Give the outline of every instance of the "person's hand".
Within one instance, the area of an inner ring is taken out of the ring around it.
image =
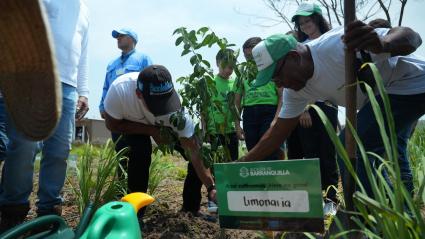
[[[84,119],[83,118],[89,110],[88,103],[88,98],[84,96],[79,96],[77,103],[76,110],[75,119],[78,121],[82,119]]]
[[[244,131],[243,130],[240,126],[236,125],[236,133],[237,137],[239,140],[243,140],[245,139],[244,135]]]
[[[360,21],[354,21],[346,27],[344,36],[342,38],[344,43],[345,43],[348,50],[366,50],[371,52],[377,54],[384,52],[384,43],[379,37],[374,28]]]
[[[299,121],[300,125],[304,128],[310,128],[312,125],[312,120],[310,115],[308,111],[304,111],[306,112],[302,113],[299,119]]]
[[[208,194],[208,198],[209,200],[215,202],[213,203],[217,204],[217,199],[216,195],[217,193],[216,189],[211,190]]]

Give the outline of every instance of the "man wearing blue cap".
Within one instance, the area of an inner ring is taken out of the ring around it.
[[[104,83],[102,96],[99,108],[102,118],[104,118],[104,100],[110,86],[115,79],[120,76],[126,73],[133,72],[139,72],[148,66],[152,64],[150,57],[136,50],[135,47],[138,41],[138,37],[136,33],[132,30],[128,28],[124,28],[119,30],[112,30],[112,37],[117,39],[117,46],[122,52],[121,56],[110,62],[107,67],[107,71]]]
[[[339,28],[331,30],[315,40],[305,44],[299,43],[291,36],[279,34],[268,37],[253,49],[253,56],[259,70],[256,85],[266,84],[271,78],[279,86],[284,86],[282,107],[277,123],[270,128],[255,147],[241,160],[248,161],[261,160],[280,146],[283,141],[287,138],[298,123],[299,117],[308,103],[317,100],[327,100],[336,105],[345,106],[345,77],[344,52],[345,48],[352,50],[362,50],[370,54],[371,61],[375,63],[382,78],[385,89],[388,95],[394,120],[399,156],[400,173],[406,188],[409,192],[413,192],[412,174],[407,155],[407,144],[414,122],[425,114],[425,61],[412,53],[421,45],[422,41],[420,35],[407,27],[385,28],[376,29],[360,21],[355,21],[347,26],[346,30]],[[359,84],[357,92],[357,133],[367,151],[382,155],[384,148],[378,125],[371,104]],[[367,192],[372,195],[370,184],[362,160],[358,160],[356,172],[362,184]],[[383,101],[381,97],[377,95],[377,100],[382,109]],[[371,156],[370,164],[378,164]],[[340,169],[344,169],[344,165],[340,165]]]
[[[105,114],[104,101],[110,87],[115,80],[117,78],[127,73],[134,72],[140,72],[144,69],[152,64],[150,57],[136,50],[135,47],[138,41],[138,37],[135,31],[128,28],[121,29],[112,31],[112,37],[117,39],[117,46],[122,52],[121,56],[109,63],[104,83],[102,96],[99,108],[101,117],[105,119]],[[117,152],[124,148],[129,147],[128,142],[124,138],[118,141],[121,135],[121,133],[111,132],[112,139],[116,144],[115,149]],[[150,143],[150,136],[138,135],[136,140]],[[127,162],[122,162],[122,166],[127,170]]]

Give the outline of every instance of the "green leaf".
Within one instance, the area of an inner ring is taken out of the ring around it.
[[[193,65],[197,63],[198,61],[197,55],[193,55],[190,59],[190,63]]]
[[[185,39],[183,38],[185,37],[181,36],[177,38],[175,42],[176,47],[177,46],[181,44],[181,42]]]
[[[189,32],[189,39],[191,42],[196,43],[197,39],[196,34],[197,33],[193,30]]]
[[[197,32],[197,34],[202,34],[200,33],[204,34],[210,29],[207,27],[201,27]]]
[[[199,45],[204,46],[209,45],[213,39],[213,34],[208,34],[203,40],[201,44]]]
[[[182,34],[183,33],[187,30],[186,29],[185,27],[181,27],[179,28],[178,28],[173,32],[173,36],[174,35],[178,33]]]
[[[204,63],[209,69],[211,66],[211,64],[206,60],[202,60],[203,65]]]
[[[186,43],[184,45],[184,50],[186,50],[190,49],[191,45],[190,47],[190,44]]]
[[[189,49],[185,49],[182,53],[181,56],[183,56],[191,52],[190,51]]]

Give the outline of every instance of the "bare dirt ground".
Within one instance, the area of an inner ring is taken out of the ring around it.
[[[165,239],[196,239],[229,238],[244,239],[265,238],[263,232],[235,230],[221,230],[218,223],[211,222],[201,218],[193,216],[189,213],[180,212],[182,201],[182,196],[183,181],[169,179],[165,179],[157,190],[155,197],[156,201],[148,207],[144,217],[143,238],[148,239],[154,239],[158,238]],[[68,181],[66,180],[63,192],[64,203],[62,207],[62,216],[70,227],[75,229],[79,223],[80,217],[76,198]],[[32,209],[29,213],[27,220],[31,220],[36,216],[34,208],[36,196],[33,192],[31,196],[31,201]],[[207,213],[206,204],[206,198],[203,198],[201,211]],[[38,174],[34,179],[34,191],[37,191]]]

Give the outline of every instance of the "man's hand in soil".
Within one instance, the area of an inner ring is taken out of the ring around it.
[[[216,189],[211,190],[208,194],[208,198],[211,202],[212,201],[217,204],[217,200],[216,196],[217,192]]]

